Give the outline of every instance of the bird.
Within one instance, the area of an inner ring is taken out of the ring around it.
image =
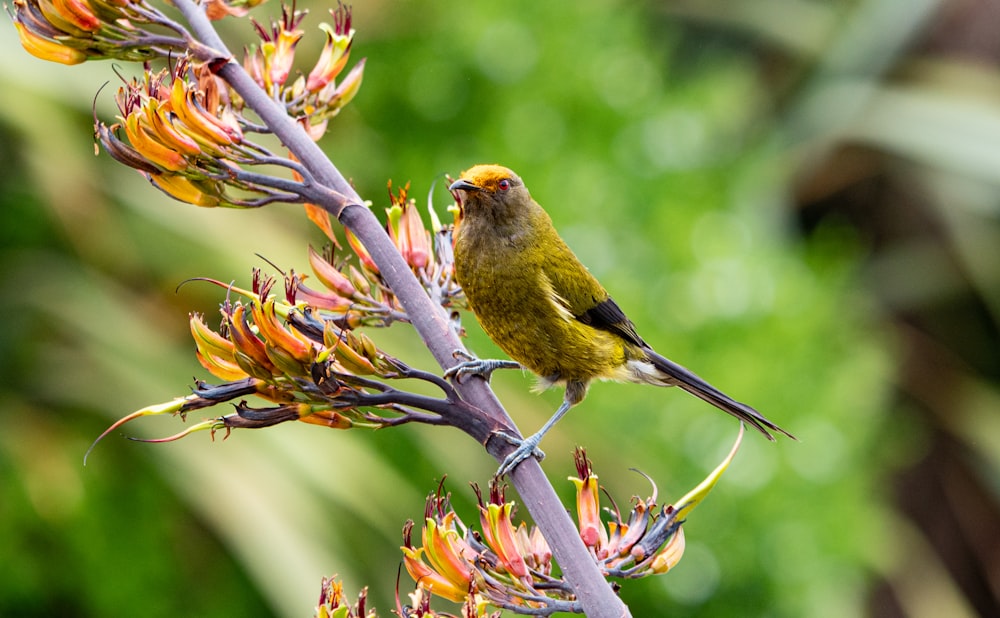
[[[503,438],[517,445],[496,471],[499,479],[529,457],[545,457],[538,447],[544,435],[574,406],[582,401],[594,379],[678,387],[741,420],[774,442],[774,432],[796,439],[752,407],[735,400],[684,367],[657,353],[638,333],[634,325],[602,285],[560,237],[549,215],[531,196],[522,179],[510,169],[496,164],[478,164],[463,172],[449,187],[459,206],[459,218],[454,235],[454,273],[469,306],[484,331],[513,361],[470,357],[445,371],[446,377],[461,379],[463,375],[478,374],[488,380],[495,369],[519,367],[538,375],[540,389],[564,385],[564,398],[556,412],[539,430],[524,440],[501,432]]]

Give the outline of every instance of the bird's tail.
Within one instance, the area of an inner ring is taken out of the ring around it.
[[[752,407],[734,400],[711,385],[686,368],[666,358],[647,348],[645,352],[649,360],[657,370],[668,376],[670,382],[752,426],[772,441],[775,439],[770,430],[783,434],[795,440],[794,436],[769,420]]]

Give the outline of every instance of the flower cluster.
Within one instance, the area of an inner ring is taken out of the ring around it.
[[[244,117],[245,102],[219,75],[230,64],[223,58],[200,62],[180,53],[185,40],[160,37],[154,39],[168,46],[178,59],[167,68],[155,70],[147,64],[142,77],[126,81],[115,95],[119,113],[116,123],[110,126],[95,119],[95,136],[114,159],[142,173],[155,186],[175,199],[205,207],[257,207],[273,202],[306,203],[329,191],[318,186],[307,170],[290,156],[279,156],[247,138],[247,132],[267,133],[271,130]],[[346,66],[354,33],[350,26],[350,9],[340,4],[333,14],[335,26],[320,24],[327,35],[327,43],[308,77],[300,75],[288,85],[295,48],[303,32],[295,28],[306,13],[283,6],[282,17],[267,28],[254,23],[262,43],[246,56],[245,68],[272,99],[283,103],[289,115],[300,121],[314,141],[324,135],[328,121],[350,101],[360,88],[364,61],[359,62],[342,81],[335,80]],[[27,0],[17,0],[15,18],[21,33],[41,31],[43,22],[34,18]],[[158,55],[147,49],[141,53],[129,51],[129,60]],[[62,50],[68,43],[59,37],[48,42]],[[152,35],[142,35],[135,45],[150,43]],[[36,36],[28,39],[36,48],[42,44]],[[48,0],[33,0],[50,7]],[[139,5],[125,4],[134,12]],[[160,19],[159,13],[145,12]],[[72,52],[66,61],[76,59]],[[97,0],[74,0],[83,3]]]
[[[186,47],[187,36],[184,29],[141,0],[14,0],[12,17],[23,48],[31,54],[41,59],[74,66],[87,60],[112,58],[129,61],[139,61],[178,53]],[[155,33],[149,26],[160,26]]]
[[[219,286],[241,298],[221,304],[221,327],[214,331],[201,315],[193,314],[189,321],[199,363],[221,383],[215,385],[199,380],[190,395],[138,410],[114,423],[94,443],[123,424],[140,417],[175,413],[185,419],[189,412],[236,400],[235,413],[200,422],[173,436],[151,441],[160,442],[175,440],[202,430],[230,432],[233,428],[263,428],[294,420],[338,429],[384,427],[408,422],[441,423],[441,414],[458,399],[451,385],[438,376],[411,368],[381,351],[359,327],[382,327],[409,320],[378,275],[377,269],[358,243],[361,253],[359,267],[344,260],[336,264],[332,245],[324,255],[309,247],[309,261],[320,290],[305,284],[309,277],[291,270],[284,274],[284,298],[272,293],[277,281],[255,269],[250,290],[207,278],[198,278]],[[405,189],[394,199],[390,211],[390,233],[409,261],[431,292],[449,289],[449,301],[457,294],[439,281],[450,280],[451,262],[441,262],[442,250],[431,251],[431,232],[424,228],[414,202],[406,200]],[[445,393],[445,400],[417,395],[388,386],[387,381],[410,378],[431,382]],[[251,407],[243,398],[253,396],[270,404],[264,407]],[[441,231],[435,239],[450,238]]]
[[[230,102],[229,93],[206,63],[192,63],[185,56],[172,68],[153,72],[148,66],[142,79],[133,79],[122,86],[115,97],[119,110],[118,123],[109,127],[102,122],[95,123],[95,133],[107,152],[118,161],[139,171],[158,188],[178,200],[204,207],[227,206],[256,206],[276,199],[276,188],[266,188],[261,179],[244,173],[239,163],[253,163],[267,156],[266,151],[245,140],[241,123]],[[125,134],[126,141],[116,136],[119,129]],[[240,190],[244,196],[235,196],[230,189]],[[252,200],[245,196],[251,194],[262,196]],[[296,201],[298,197],[281,195]]]
[[[106,57],[138,62],[168,57],[170,68],[157,71],[146,64],[143,77],[126,82],[117,92],[118,122],[110,127],[95,119],[95,135],[112,158],[135,169],[173,198],[200,206],[256,207],[273,202],[307,203],[331,191],[318,187],[306,169],[290,157],[276,156],[245,138],[246,130],[267,134],[272,130],[243,117],[245,101],[215,74],[239,68],[221,53],[195,40],[185,28],[142,0],[14,0],[11,15],[24,48],[36,57],[69,65]],[[298,120],[314,141],[325,133],[328,123],[359,91],[363,77],[364,58],[338,81],[347,64],[355,32],[351,26],[351,9],[340,3],[332,12],[333,24],[319,24],[327,39],[320,55],[310,72],[291,79],[296,46],[304,34],[298,27],[307,12],[295,10],[294,4],[282,7],[281,18],[266,26],[253,22],[261,42],[246,51],[243,67],[272,100],[283,104],[289,116]],[[201,6],[209,18],[243,14],[264,0],[213,0]],[[283,174],[261,173],[262,166],[285,169]]]
[[[478,488],[481,535],[473,533],[461,520],[451,507],[449,496],[443,493],[442,487],[428,497],[420,548],[415,547],[412,542],[413,521],[406,522],[403,532],[404,566],[421,590],[476,609],[475,616],[484,616],[488,605],[504,608],[551,606],[559,597],[568,598],[568,588],[551,577],[551,552],[537,528],[528,529],[523,522],[516,529],[512,520],[514,503],[504,501],[502,488],[495,481],[491,486],[489,502],[485,503]],[[544,596],[536,587],[536,582],[547,584],[549,596]],[[562,601],[563,610],[569,607],[566,601]]]
[[[246,50],[243,64],[245,69],[268,95],[286,105],[289,115],[298,119],[313,139],[318,140],[325,132],[328,121],[353,99],[361,86],[365,60],[361,59],[341,81],[336,80],[347,64],[355,32],[351,25],[351,8],[339,3],[331,13],[335,24],[322,23],[319,27],[326,35],[326,41],[319,58],[307,77],[299,74],[290,84],[296,47],[304,33],[298,27],[305,15],[306,11],[296,11],[294,7],[283,6],[281,18],[272,22],[269,28],[253,22],[261,43]]]
[[[342,583],[334,577],[322,579],[319,602],[314,611],[313,618],[378,618],[374,608],[368,609],[367,588],[362,589],[353,605],[345,596]],[[401,602],[397,588],[395,615],[401,618],[457,618],[451,614],[438,612],[432,609],[430,603],[431,595],[423,588],[418,586],[408,596],[409,603],[405,605]],[[484,606],[477,606],[467,601],[461,608],[461,618],[501,618],[500,610],[486,615]]]
[[[487,501],[478,490],[480,532],[474,532],[461,521],[441,487],[428,498],[419,548],[412,543],[413,521],[404,526],[404,566],[419,587],[434,595],[471,605],[481,612],[489,605],[521,613],[546,614],[558,611],[581,611],[569,585],[553,574],[552,553],[537,528],[514,523],[514,503],[505,500],[502,489],[494,481]],[[657,509],[655,484],[653,495],[645,499],[634,497],[632,510],[625,517],[615,505],[602,513],[599,497],[600,487],[583,450],[579,448],[576,455],[577,477],[569,477],[576,487],[578,532],[594,559],[608,577],[630,579],[665,573],[681,560],[685,545],[682,525],[687,516],[705,497],[734,458],[743,436],[743,427],[729,454],[704,481],[674,504]]]
[[[367,588],[363,588],[359,594],[356,602],[352,606],[345,596],[342,583],[334,577],[322,579],[321,590],[318,604],[314,611],[314,618],[377,618],[376,611],[367,609]]]
[[[310,307],[292,307],[269,295],[274,279],[262,279],[257,272],[253,292],[229,288],[250,296],[247,303],[226,301],[221,308],[222,326],[217,332],[208,327],[201,315],[193,314],[189,321],[198,360],[212,375],[224,381],[214,385],[198,380],[191,395],[142,409],[119,420],[98,438],[127,422],[139,417],[166,414],[185,415],[191,411],[250,396],[254,396],[271,404],[265,407],[252,407],[244,400],[239,401],[233,414],[195,424],[179,434],[154,441],[171,441],[198,431],[240,428],[262,428],[294,420],[339,429],[382,426],[393,421],[363,408],[385,405],[394,410],[391,400],[382,402],[375,394],[389,389],[371,377],[395,377],[406,369],[401,363],[382,353],[366,335],[338,326],[335,320],[318,318]]]
[[[460,308],[464,306],[464,296],[454,277],[453,234],[455,223],[443,224],[437,214],[429,195],[427,209],[431,223],[431,230],[426,228],[414,199],[408,197],[410,183],[399,188],[397,193],[393,193],[391,180],[388,185],[391,206],[387,209],[387,231],[391,240],[432,298],[446,308]],[[387,303],[400,309],[389,286],[384,283],[377,266],[361,242],[347,228],[346,235],[350,247],[358,257],[366,275],[373,283],[379,297],[384,298]],[[458,208],[449,208],[452,215],[457,216]]]
[[[215,73],[215,63],[200,63],[183,56],[173,67],[154,72],[148,66],[142,79],[134,79],[121,86],[115,98],[119,109],[118,122],[110,127],[100,121],[95,122],[95,134],[107,152],[118,161],[139,171],[157,187],[175,199],[203,207],[257,207],[274,202],[298,203],[307,201],[308,189],[314,185],[308,172],[293,159],[275,155],[263,146],[246,139],[246,127],[261,132],[242,116],[243,103]],[[293,179],[259,171],[270,168],[286,168],[292,171]],[[124,140],[117,135],[124,132]]]

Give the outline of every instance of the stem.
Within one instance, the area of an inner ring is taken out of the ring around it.
[[[383,277],[403,306],[414,327],[443,369],[455,364],[453,351],[465,348],[450,326],[445,310],[431,300],[390,240],[385,230],[356,192],[322,151],[287,113],[284,107],[268,97],[232,57],[203,11],[191,0],[174,0],[175,5],[191,25],[194,35],[206,48],[195,46],[200,59],[230,58],[218,73],[236,90],[319,183],[329,186],[348,201],[334,202],[335,196],[319,204],[335,216],[362,241]],[[632,615],[610,587],[579,537],[579,533],[537,461],[530,457],[511,473],[510,480],[552,549],[555,558],[573,589],[586,615],[596,618],[618,618]],[[486,425],[492,427],[516,427],[485,381],[478,377],[456,385],[461,396],[485,415]],[[504,440],[489,440],[489,436],[475,436],[498,462],[514,448]]]

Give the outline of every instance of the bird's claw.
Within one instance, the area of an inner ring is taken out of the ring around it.
[[[518,447],[506,457],[497,470],[495,477],[499,479],[508,474],[522,462],[530,457],[534,457],[536,460],[541,461],[545,458],[544,452],[538,448],[542,435],[536,434],[522,440],[503,431],[497,431],[493,435],[502,439]]]
[[[475,356],[463,349],[456,349],[452,352],[452,356],[457,359],[461,359],[465,361],[474,361],[478,359]]]
[[[496,359],[479,359],[469,354],[463,350],[455,350],[452,355],[458,358],[465,359],[465,360],[447,369],[443,374],[446,379],[455,379],[460,381],[462,376],[471,375],[478,375],[484,378],[487,382],[490,380],[492,373],[498,369],[521,368],[520,364],[513,361]]]

